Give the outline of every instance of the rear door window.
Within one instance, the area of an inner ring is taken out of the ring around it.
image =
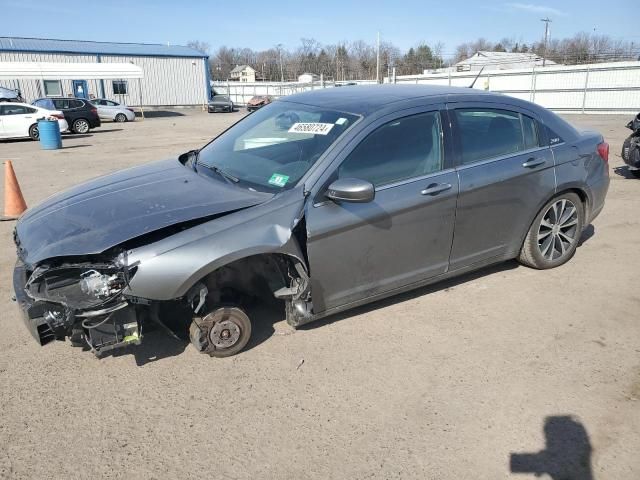
[[[524,150],[524,144],[521,120],[519,113],[506,110],[494,109],[468,108],[470,109],[454,109],[454,117],[456,121],[461,151],[462,164],[469,164],[478,161],[511,154]]]

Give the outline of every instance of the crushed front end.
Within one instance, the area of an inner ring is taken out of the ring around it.
[[[101,259],[58,259],[44,262],[34,267],[25,264],[19,255],[13,274],[14,290],[27,327],[37,341],[42,345],[54,340],[62,340],[69,338],[73,345],[88,348],[97,355],[116,348],[132,344],[139,344],[142,337],[140,314],[140,299],[128,298],[124,293],[130,279],[137,267],[128,265],[126,253],[123,252],[111,258]]]

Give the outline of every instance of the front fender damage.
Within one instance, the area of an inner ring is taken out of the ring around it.
[[[207,308],[225,301],[229,291],[242,291],[257,298],[266,292],[285,303],[287,322],[295,327],[313,320],[313,311],[306,248],[307,235],[304,214],[304,194],[294,199],[294,191],[279,207],[267,212],[247,211],[180,229],[161,238],[151,237],[148,244],[133,239],[98,255],[49,259],[32,266],[19,259],[14,272],[14,288],[26,325],[41,346],[51,341],[69,339],[73,345],[88,349],[98,356],[116,348],[140,344],[150,322],[174,336],[179,332],[168,328],[160,318],[168,305],[189,323],[206,314]]]

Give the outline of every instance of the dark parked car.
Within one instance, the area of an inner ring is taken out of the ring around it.
[[[462,88],[386,85],[319,90],[280,99],[241,120],[202,148],[182,154],[179,158],[148,164],[97,179],[50,198],[25,213],[16,225],[15,240],[19,259],[14,272],[14,288],[27,326],[40,343],[67,338],[98,353],[140,341],[144,322],[163,323],[163,314],[180,312],[196,349],[216,357],[236,354],[247,344],[254,324],[262,319],[248,307],[260,299],[280,300],[288,322],[295,327],[350,308],[512,258],[533,268],[544,269],[560,266],[573,257],[584,228],[602,211],[609,184],[608,145],[598,132],[580,132],[553,113],[537,105],[507,96]],[[544,292],[530,292],[545,301]]]
[[[223,112],[233,112],[234,108],[234,104],[229,97],[222,95],[214,95],[208,104],[208,113]]]
[[[247,111],[251,112],[259,109],[267,105],[273,101],[273,97],[266,95],[258,95],[253,97],[248,101],[247,106]]]
[[[100,127],[101,123],[98,115],[97,108],[86,99],[76,98],[54,97],[49,97],[36,100],[32,104],[39,107],[54,110],[58,110],[62,111],[72,133],[88,133],[90,129]]]

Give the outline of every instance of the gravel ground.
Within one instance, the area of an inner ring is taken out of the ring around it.
[[[230,359],[212,359],[156,331],[148,334],[143,345],[100,360],[61,341],[40,348],[25,330],[13,301],[10,275],[15,256],[11,236],[13,222],[0,224],[0,479],[90,478],[351,479],[369,478],[472,479],[533,478],[536,471],[554,478],[597,479],[640,479],[640,310],[638,246],[640,242],[640,181],[627,176],[619,157],[627,116],[571,116],[574,124],[600,130],[611,145],[612,180],[605,210],[588,229],[573,261],[552,271],[536,271],[510,262],[368,306],[294,332],[279,321],[263,331],[250,349]],[[88,135],[64,136],[64,150],[45,152],[33,141],[0,141],[0,159],[12,159],[28,205],[34,205],[52,193],[101,174],[180,153],[201,144],[243,115],[182,111],[128,124],[107,124]],[[565,469],[580,473],[563,477]]]

